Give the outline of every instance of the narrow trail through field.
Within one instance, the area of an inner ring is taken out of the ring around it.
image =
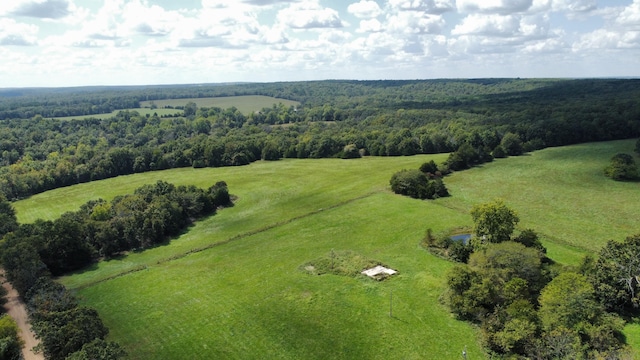
[[[381,191],[373,191],[360,196],[343,201],[330,206],[309,212],[289,219],[239,234],[230,238],[201,247],[195,248],[185,252],[174,255],[168,258],[157,260],[157,265],[183,258],[189,255],[197,253],[217,247],[274,229],[311,216],[327,211],[339,208],[346,205],[369,197]],[[123,276],[147,269],[148,264],[140,264],[138,266],[105,278],[83,284],[74,289],[82,289],[90,287],[100,283],[115,279]]]
[[[15,320],[20,331],[20,335],[25,343],[22,349],[22,353],[25,360],[44,360],[44,356],[40,353],[35,353],[31,350],[39,343],[31,329],[28,321],[28,317],[25,304],[20,300],[18,292],[13,287],[6,279],[4,269],[0,269],[0,281],[2,282],[2,286],[7,290],[7,301],[4,306],[6,313]]]

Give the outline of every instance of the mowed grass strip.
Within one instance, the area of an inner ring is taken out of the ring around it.
[[[120,342],[129,350],[131,359],[208,359],[215,358],[270,359],[310,359],[457,358],[466,346],[470,358],[484,358],[475,329],[469,324],[454,320],[438,299],[444,289],[444,274],[453,264],[434,257],[422,249],[418,244],[426,225],[439,230],[451,224],[469,222],[467,216],[434,204],[400,197],[387,193],[378,193],[258,234],[173,261],[152,266],[145,270],[80,290],[78,294],[86,304],[97,308],[111,332],[111,338]],[[399,270],[400,274],[380,283],[363,277],[347,277],[332,275],[310,275],[300,269],[301,265],[332,250],[351,250],[381,261]],[[391,291],[393,294],[393,317],[389,315]]]
[[[259,95],[248,95],[244,96],[213,97],[205,98],[166,99],[164,100],[144,101],[140,103],[140,107],[151,107],[153,103],[159,108],[170,106],[173,107],[186,105],[189,102],[193,102],[199,107],[218,107],[224,109],[235,107],[244,114],[258,111],[266,107],[271,108],[274,104],[277,105],[281,103],[286,107],[294,106],[295,107],[300,105],[300,102],[284,99]]]

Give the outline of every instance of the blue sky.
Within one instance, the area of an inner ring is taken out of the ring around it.
[[[1,0],[0,5],[0,87],[106,85],[196,83],[248,81],[283,81],[329,79],[412,79],[490,77],[599,77],[640,76],[640,0],[238,0],[234,1],[212,0]]]

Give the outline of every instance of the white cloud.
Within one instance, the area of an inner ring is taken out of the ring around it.
[[[520,20],[518,17],[511,15],[504,16],[500,15],[489,15],[471,14],[463,19],[461,23],[456,26],[452,31],[452,35],[467,35],[472,34],[476,35],[495,36],[510,37],[518,34],[520,27]]]
[[[562,52],[566,50],[569,46],[565,42],[557,38],[552,38],[536,41],[526,45],[523,49],[523,53],[534,54],[545,54]]]
[[[165,36],[171,33],[180,23],[184,21],[184,16],[176,11],[167,11],[163,8],[157,5],[149,5],[138,0],[127,3],[123,8],[122,13],[123,22],[122,26],[130,32],[150,36]]]
[[[457,0],[457,7],[460,12],[467,13],[486,13],[509,14],[525,12],[531,8],[534,3],[533,0]]]
[[[637,60],[640,56],[640,0],[615,0],[615,6],[599,2],[602,8],[596,8],[596,0],[262,0],[202,0],[170,4],[156,0],[0,0],[0,77],[7,85],[57,81],[60,85],[86,83],[130,83],[232,81],[272,81],[346,77],[367,78],[490,76],[569,76],[556,69],[571,70],[572,77],[581,74],[576,64],[589,61],[589,72],[581,76],[598,76],[616,67],[616,74],[640,75]],[[354,27],[345,21],[347,16],[358,19]],[[559,65],[551,67],[544,65],[552,57]],[[513,58],[520,62],[518,66],[509,65]]]
[[[633,29],[640,30],[640,0],[634,0],[633,3],[626,7],[619,15],[616,19],[616,24]]]
[[[305,2],[293,4],[279,12],[277,16],[278,21],[294,29],[334,28],[340,28],[345,26],[336,10],[322,7],[317,1],[305,1]]]
[[[611,31],[604,29],[600,29],[581,37],[580,41],[573,45],[574,51],[585,51],[608,49],[622,50],[629,49],[640,49],[640,31],[629,31],[623,32]]]
[[[383,30],[382,25],[377,19],[370,19],[368,20],[364,20],[360,21],[360,25],[357,31],[357,32],[362,33],[379,32]]]
[[[462,19],[464,20],[451,31],[452,35],[478,35],[490,37],[500,37],[519,38],[523,41],[529,40],[535,38],[544,38],[548,36],[549,30],[549,17],[542,15],[531,16],[515,15],[504,15],[492,14],[488,15],[472,14]]]
[[[552,0],[552,6],[553,10],[558,11],[566,11],[574,13],[582,13],[591,11],[597,9],[597,4],[596,0]]]
[[[445,21],[441,15],[430,15],[423,12],[415,11],[403,11],[389,17],[387,21],[386,28],[390,33],[419,34],[436,34],[440,33],[445,25]]]
[[[445,12],[454,10],[456,6],[455,4],[455,0],[389,0],[389,4],[393,9],[405,11],[422,11],[433,14],[440,14]]]
[[[66,0],[14,0],[10,1],[3,1],[3,4],[0,4],[0,14],[47,19],[58,19],[63,18],[71,14],[72,10],[70,1]]]
[[[36,45],[37,39],[38,27],[34,25],[19,23],[12,19],[6,18],[0,18],[0,46],[7,46],[11,45],[16,46],[29,46]]]
[[[382,10],[376,1],[368,0],[361,0],[360,2],[351,4],[347,7],[348,12],[359,18],[365,19],[369,19],[374,18],[382,14]]]

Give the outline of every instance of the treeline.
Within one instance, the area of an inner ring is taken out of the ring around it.
[[[8,199],[15,199],[62,186],[139,172],[189,166],[200,167],[243,165],[260,159],[341,157],[350,158],[366,155],[391,156],[452,152],[448,165],[451,170],[457,170],[502,157],[553,146],[585,142],[640,137],[640,82],[635,80],[484,80],[394,81],[365,82],[347,81],[229,85],[211,87],[211,93],[262,94],[299,100],[304,104],[297,108],[278,105],[245,115],[235,108],[198,108],[193,104],[185,105],[185,117],[172,118],[141,115],[133,111],[123,111],[108,120],[60,121],[37,116],[31,118],[0,121],[0,190]],[[210,95],[207,89],[160,87],[153,96]],[[129,91],[152,92],[152,88]],[[98,96],[90,92],[86,96]]]
[[[231,202],[226,183],[220,181],[206,190],[191,186],[178,186],[159,180],[155,185],[146,185],[139,188],[132,194],[116,197],[110,203],[103,200],[92,200],[81,206],[78,211],[64,213],[58,219],[51,221],[38,220],[32,224],[21,224],[14,230],[6,234],[0,249],[3,263],[8,272],[9,279],[17,290],[24,295],[33,284],[35,271],[25,271],[25,265],[20,263],[24,252],[33,252],[51,274],[56,276],[79,269],[101,258],[108,258],[126,251],[147,248],[178,234],[195,219],[214,213],[218,207],[230,205]],[[22,273],[14,273],[12,269],[21,269]]]
[[[467,243],[434,236],[429,231],[424,241],[427,247],[446,249],[437,253],[448,254],[453,259],[466,264],[456,266],[447,275],[448,289],[442,298],[457,317],[479,324],[484,344],[492,354],[504,358],[551,359],[611,359],[630,358],[630,353],[623,332],[625,317],[637,313],[639,284],[637,280],[640,269],[637,265],[640,257],[640,236],[629,237],[623,242],[611,241],[601,251],[597,260],[587,256],[579,268],[562,268],[546,257],[546,251],[533,230],[527,229],[514,236],[515,225],[519,222],[519,216],[500,201],[473,206],[471,213],[474,221],[475,236]]]
[[[119,359],[125,355],[119,344],[104,341],[108,331],[95,310],[80,306],[74,296],[61,285],[53,281],[51,277],[82,268],[92,262],[119,254],[125,251],[143,249],[164,241],[170,236],[177,235],[196,219],[214,213],[218,207],[232,205],[226,183],[220,181],[206,190],[190,186],[178,186],[159,180],[156,184],[141,186],[132,194],[116,197],[110,202],[99,200],[86,202],[77,212],[67,212],[54,221],[39,220],[32,224],[18,224],[13,209],[7,201],[0,199],[0,217],[8,221],[0,230],[0,261],[6,272],[7,278],[21,295],[27,304],[33,329],[41,343],[41,349],[47,359]]]

